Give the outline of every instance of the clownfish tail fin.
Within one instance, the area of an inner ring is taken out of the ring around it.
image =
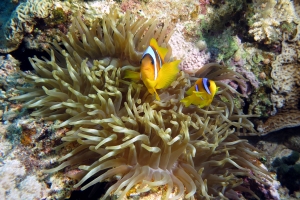
[[[190,106],[192,102],[191,96],[188,96],[188,97],[181,99],[180,102],[182,102],[185,106],[186,107]]]

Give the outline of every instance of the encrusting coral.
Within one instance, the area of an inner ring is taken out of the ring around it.
[[[219,81],[228,78],[241,82],[237,74],[215,63],[206,65],[196,73],[196,77],[206,77],[215,81],[220,89],[210,106],[203,109],[193,106],[185,108],[180,101],[184,96],[185,90],[195,80],[182,71],[169,88],[158,91],[161,101],[156,101],[154,96],[150,94],[142,83],[135,83],[122,79],[125,69],[137,69],[143,52],[149,44],[150,38],[155,38],[161,46],[168,47],[167,43],[172,32],[167,24],[159,25],[154,18],[147,20],[141,18],[136,20],[128,13],[123,16],[115,9],[100,20],[96,20],[89,29],[78,15],[74,20],[67,37],[62,35],[62,47],[54,40],[52,48],[47,50],[51,59],[30,58],[30,61],[37,74],[24,73],[25,78],[34,86],[30,88],[19,88],[27,93],[10,99],[26,101],[25,105],[30,108],[37,108],[31,116],[42,117],[47,120],[62,120],[55,128],[70,127],[71,129],[62,139],[63,143],[56,149],[58,150],[71,144],[77,147],[59,159],[60,165],[44,172],[53,173],[67,167],[71,169],[78,168],[84,173],[84,177],[73,176],[81,180],[73,187],[79,187],[83,190],[99,182],[116,180],[107,190],[103,198],[114,193],[120,199],[133,193],[144,193],[153,189],[161,191],[162,199],[194,198],[195,195],[202,199],[225,198],[238,198],[236,191],[248,192],[258,198],[250,189],[242,186],[244,176],[251,178],[263,183],[265,179],[271,179],[268,172],[261,167],[258,159],[262,154],[245,140],[237,138],[236,134],[247,132],[254,133],[253,125],[241,111],[235,107],[232,98],[233,90]],[[170,60],[170,52],[165,60]],[[95,178],[89,182],[90,178]]]

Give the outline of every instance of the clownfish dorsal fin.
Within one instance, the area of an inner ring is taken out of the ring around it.
[[[157,42],[156,39],[152,38],[150,41],[150,46],[155,50],[156,50],[157,53],[161,59],[163,63],[162,63],[163,65],[164,61],[166,55],[168,51],[168,49],[163,47],[160,47]]]

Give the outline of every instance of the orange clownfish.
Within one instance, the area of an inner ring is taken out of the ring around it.
[[[156,90],[158,89],[162,89],[166,88],[171,85],[171,84],[176,78],[179,71],[179,66],[180,60],[176,60],[172,62],[164,63],[164,59],[168,51],[168,49],[159,46],[156,40],[153,37],[150,41],[150,44],[145,51],[142,56],[140,63],[141,64],[140,68],[140,72],[131,71],[129,70],[125,70],[125,74],[124,78],[128,78],[138,80],[142,80],[150,93],[155,95],[157,100],[160,100],[159,96]]]
[[[195,83],[186,93],[188,96],[180,101],[181,102],[187,107],[192,104],[195,105],[196,105],[200,108],[210,105],[218,89],[216,86],[215,82],[206,78],[199,78]]]

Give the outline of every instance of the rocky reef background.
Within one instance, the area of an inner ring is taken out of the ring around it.
[[[274,182],[274,187],[280,195],[273,191],[267,191],[257,184],[253,184],[257,192],[274,199],[296,199],[300,197],[299,185],[300,179],[299,164],[300,141],[299,128],[300,122],[299,99],[300,95],[299,44],[300,34],[299,1],[283,0],[260,0],[252,1],[240,0],[216,1],[204,0],[175,1],[167,0],[162,1],[152,0],[127,0],[81,1],[37,0],[7,0],[0,3],[0,50],[1,54],[0,65],[0,115],[1,119],[0,132],[0,170],[1,178],[0,196],[9,199],[43,199],[66,198],[82,194],[73,191],[74,181],[60,172],[49,177],[41,172],[49,163],[54,162],[55,158],[46,156],[56,146],[60,143],[60,137],[69,130],[65,128],[58,130],[54,129],[56,121],[52,122],[41,119],[35,119],[29,116],[31,111],[24,108],[22,104],[8,99],[19,94],[17,88],[27,84],[18,70],[33,70],[26,57],[41,56],[47,56],[43,50],[55,39],[60,41],[58,32],[67,33],[73,17],[76,12],[83,13],[86,25],[91,24],[95,18],[100,17],[109,12],[110,8],[118,6],[123,12],[130,11],[137,16],[149,18],[155,17],[161,22],[165,20],[169,21],[175,28],[169,43],[172,48],[172,56],[182,60],[180,68],[192,75],[205,64],[212,62],[223,63],[247,79],[243,87],[230,80],[224,82],[236,89],[243,95],[243,102],[236,101],[237,106],[246,114],[256,115],[252,119],[259,136],[240,136],[249,140],[252,144],[267,154],[261,160],[269,170],[273,172],[278,182]],[[289,184],[294,181],[294,185]]]

